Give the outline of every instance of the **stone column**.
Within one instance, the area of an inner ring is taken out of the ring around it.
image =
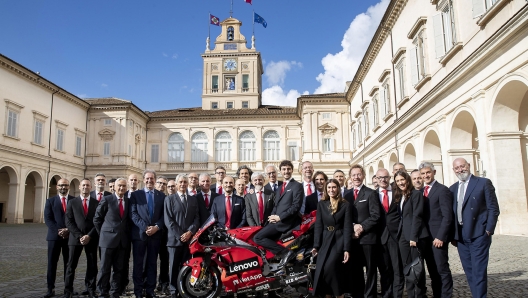
[[[46,198],[44,190],[46,188],[43,186],[36,186],[35,189],[34,213],[34,217],[33,222],[38,223],[44,223],[44,218],[43,214],[45,205]]]
[[[19,193],[20,185],[19,183],[8,183],[9,189],[8,201],[7,216],[7,223],[12,224],[20,224],[24,222],[23,215],[24,192],[23,189],[21,194]]]

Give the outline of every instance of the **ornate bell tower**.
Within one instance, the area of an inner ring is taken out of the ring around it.
[[[247,41],[240,31],[242,24],[239,20],[231,17],[221,22],[221,34],[217,37],[212,49],[210,50],[209,39],[207,39],[206,51],[202,55],[204,63],[203,74],[202,107],[204,110],[217,109],[256,109],[261,105],[262,79],[263,69],[260,54],[255,48],[253,37],[251,48],[247,48]]]

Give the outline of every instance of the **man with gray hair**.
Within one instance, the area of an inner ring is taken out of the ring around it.
[[[453,290],[453,280],[449,265],[449,260],[448,251],[449,243],[452,239],[453,221],[453,196],[447,187],[439,182],[435,178],[436,171],[433,164],[429,162],[422,162],[419,166],[420,174],[424,183],[423,193],[424,199],[424,203],[423,222],[429,232],[430,238],[425,240],[426,244],[423,249],[423,256],[427,264],[429,274],[431,278],[431,284],[434,297],[451,297]]]
[[[95,190],[91,191],[89,196],[96,199],[100,202],[103,197],[112,194],[111,192],[105,191],[106,179],[106,178],[105,174],[101,173],[97,173],[94,178],[94,182]]]
[[[201,191],[200,190],[196,196],[196,198],[198,201],[200,212],[200,226],[209,218],[210,212],[211,207],[214,200],[219,194],[211,190],[211,176],[207,173],[202,173],[199,177],[199,184]]]
[[[265,190],[271,192],[275,193],[275,197],[278,197],[279,193],[279,191],[281,188],[283,182],[281,181],[277,181],[278,173],[278,171],[275,165],[271,164],[270,164],[266,166],[265,170],[265,174],[268,179],[268,183],[264,186]]]
[[[245,196],[246,210],[246,220],[249,226],[263,226],[267,221],[268,216],[271,215],[272,210],[275,197],[274,192],[270,190],[266,190],[264,187],[265,180],[264,173],[260,172],[255,172],[251,177],[252,182],[255,187],[254,191],[249,193]]]

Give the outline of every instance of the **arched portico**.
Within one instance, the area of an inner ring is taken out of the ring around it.
[[[408,172],[412,171],[412,170],[417,168],[417,164],[416,151],[412,143],[409,143],[405,146],[403,163],[404,163]]]
[[[435,179],[444,184],[444,176],[442,164],[442,158],[440,140],[436,131],[431,128],[425,135],[424,140],[423,151],[423,155],[424,161],[428,161],[433,163],[436,169],[436,174]]]
[[[16,171],[14,167],[8,166],[7,165],[0,167],[0,199],[2,217],[2,222],[13,223],[24,223],[23,214],[17,203],[19,181],[18,173]]]
[[[455,116],[452,124],[450,136],[450,146],[448,152],[450,157],[449,160],[451,162],[455,159],[461,157],[466,159],[471,165],[471,172],[478,176],[482,175],[480,167],[480,157],[478,132],[475,120],[472,114],[467,110],[461,110]]]

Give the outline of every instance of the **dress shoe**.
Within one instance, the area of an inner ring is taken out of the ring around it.
[[[55,296],[55,291],[52,289],[48,289],[47,293],[45,293],[47,294],[42,297],[44,298],[49,298]]]
[[[84,291],[79,294],[82,295],[86,296],[89,295],[89,291],[87,290]]]
[[[86,292],[89,293],[86,295],[90,298],[98,298],[98,296],[94,290],[90,290]]]
[[[170,292],[169,285],[167,284],[163,284],[161,291],[161,293],[167,296],[170,296]]]
[[[73,296],[71,292],[65,291],[63,297],[64,298],[72,298]]]

